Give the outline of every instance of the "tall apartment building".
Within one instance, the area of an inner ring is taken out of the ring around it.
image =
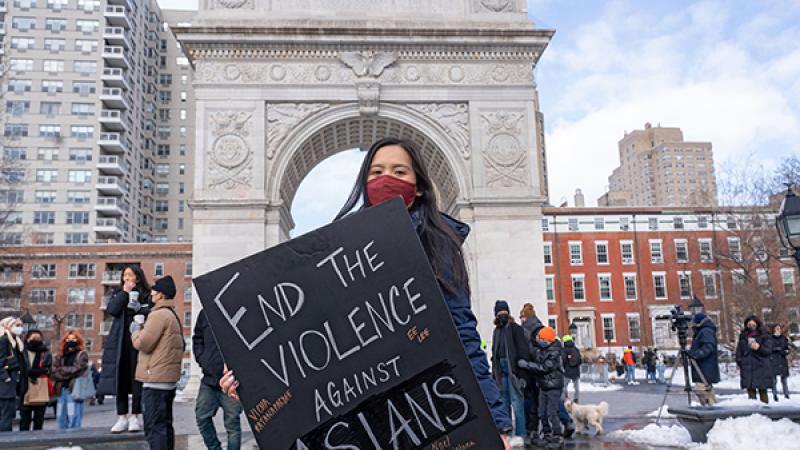
[[[647,122],[643,130],[635,130],[626,134],[618,143],[620,163],[609,178],[609,191],[598,199],[598,206],[717,206],[717,192],[712,147],[710,142],[685,141],[680,128],[655,126]]]
[[[10,211],[1,237],[4,245],[47,245],[191,240],[187,202],[191,194],[191,156],[193,142],[190,69],[154,0],[0,0],[5,36],[4,75],[3,155],[14,167],[5,167],[0,175],[0,199]]]

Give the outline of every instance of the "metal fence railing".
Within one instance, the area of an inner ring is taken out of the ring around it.
[[[606,386],[609,384],[608,369],[608,365],[605,363],[585,363],[580,366],[581,373],[580,378],[581,382],[586,382],[598,385]]]

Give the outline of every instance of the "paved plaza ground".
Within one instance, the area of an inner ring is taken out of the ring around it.
[[[634,386],[620,385],[619,391],[581,392],[581,403],[588,404],[604,401],[610,403],[609,414],[605,422],[606,436],[582,436],[569,440],[566,449],[632,449],[649,448],[621,441],[607,434],[620,429],[640,429],[655,419],[647,415],[660,407],[667,386],[642,383]],[[146,449],[141,439],[125,440],[136,436],[115,436],[111,439],[109,430],[116,419],[113,398],[108,398],[104,405],[87,406],[83,423],[85,431],[71,439],[69,435],[65,435],[62,443],[61,436],[52,432],[57,428],[50,409],[45,425],[45,431],[28,436],[33,439],[0,441],[0,448],[12,448],[20,450],[47,449],[59,446],[68,447],[71,441],[84,450],[113,448],[120,450]],[[195,423],[192,401],[179,401],[174,405],[176,440],[177,449],[196,449],[200,450],[205,448]],[[687,402],[686,395],[676,387],[666,397],[667,405],[684,406]],[[243,448],[248,450],[257,448],[246,419],[242,415],[243,437]],[[215,420],[224,447],[224,431],[220,411]],[[736,394],[742,391],[720,390],[720,394]],[[15,432],[14,437],[18,439],[24,438],[23,433]],[[662,419],[662,424],[673,424],[672,419]],[[43,443],[41,439],[47,438],[47,442]]]

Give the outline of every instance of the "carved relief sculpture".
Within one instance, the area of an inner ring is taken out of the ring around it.
[[[493,112],[481,114],[481,119],[484,126],[485,135],[489,136],[488,142],[483,153],[486,178],[486,185],[490,187],[498,185],[504,188],[508,188],[528,185],[529,179],[527,172],[527,153],[519,138],[523,131],[521,125],[524,114],[519,112]]]
[[[475,0],[476,11],[488,11],[496,13],[510,12],[514,12],[515,8],[515,0]]]
[[[211,190],[220,189],[232,190],[240,187],[245,188],[252,188],[253,155],[245,139],[249,134],[249,121],[252,116],[252,112],[243,112],[226,111],[213,113],[209,116],[212,127],[212,135],[214,140],[208,155],[208,179],[207,188]]]
[[[268,103],[266,109],[267,133],[266,155],[268,159],[272,159],[276,151],[289,133],[293,129],[305,119],[326,108],[330,105],[323,103]]]
[[[441,104],[409,104],[408,107],[423,114],[439,124],[456,143],[462,155],[465,159],[469,159],[471,152],[470,139],[468,106],[464,103],[443,103]]]
[[[398,58],[398,52],[384,52],[362,51],[360,52],[343,52],[339,53],[340,60],[353,71],[357,78],[355,84],[358,100],[360,106],[361,114],[366,115],[373,115],[377,114],[379,106],[380,88],[379,78],[386,68],[396,62]]]
[[[246,8],[253,9],[253,0],[216,0],[217,6],[228,9],[235,9]]]

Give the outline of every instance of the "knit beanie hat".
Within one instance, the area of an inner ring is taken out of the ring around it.
[[[171,276],[167,275],[168,276],[162,278],[158,280],[151,286],[151,290],[162,293],[167,299],[174,299],[176,294],[176,289],[175,284]]]
[[[572,342],[573,340],[572,336],[570,335],[564,335],[562,338],[562,342],[566,343],[567,342]]]
[[[497,300],[494,306],[494,313],[496,317],[499,312],[504,311],[510,314],[510,309],[508,304],[506,301],[502,300]]]
[[[520,316],[523,317],[528,318],[536,316],[535,311],[533,305],[530,303],[525,303],[522,310],[521,311]]]
[[[544,327],[539,330],[539,331],[537,335],[538,338],[546,341],[551,342],[555,341],[556,337],[556,335],[554,329],[550,327]]]
[[[706,317],[706,316],[703,312],[699,312],[695,314],[693,319],[693,323],[698,324],[702,322]]]

